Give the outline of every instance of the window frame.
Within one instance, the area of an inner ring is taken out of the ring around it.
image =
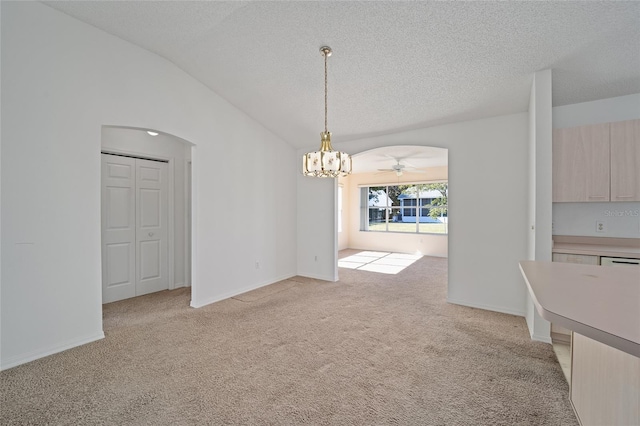
[[[448,180],[440,180],[436,181],[426,181],[398,183],[359,185],[361,201],[360,217],[360,232],[386,232],[406,234],[448,235],[448,195],[449,191]],[[431,198],[433,197],[422,196],[425,189],[420,189],[421,185],[446,183],[446,190],[447,204],[434,206],[433,202],[441,197]],[[394,206],[389,188],[404,186],[413,187],[415,198],[404,197],[400,199],[401,195],[406,194],[407,188],[402,191],[395,190],[398,204]],[[382,190],[386,198],[385,205],[369,205],[370,196],[372,188],[377,192]],[[415,230],[409,231],[394,229],[390,229],[390,224],[396,223],[399,216],[402,223],[411,224],[415,223]],[[431,222],[429,213],[432,208],[442,208],[446,210],[446,214],[440,216],[441,220]],[[370,229],[372,225],[371,216],[371,210],[377,210],[376,218],[383,221],[384,225],[383,229]],[[433,231],[433,227],[425,231],[421,230],[421,225],[424,230],[430,224],[442,224],[443,232]],[[406,217],[415,218],[415,222],[402,220]],[[380,215],[383,210],[384,215]]]

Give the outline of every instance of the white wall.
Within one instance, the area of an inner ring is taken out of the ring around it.
[[[528,158],[529,162],[528,170],[529,174],[528,207],[528,216],[529,220],[527,256],[527,260],[535,260],[535,227],[536,205],[535,177],[536,175],[536,160],[535,156],[536,148],[535,140],[536,130],[535,122],[536,116],[535,100],[536,92],[535,77],[531,88],[528,115],[529,113],[529,154]],[[535,326],[536,314],[534,303],[530,294],[527,290],[525,301],[525,318],[530,335],[533,335],[533,331]]]
[[[342,189],[342,231],[338,233],[338,250],[349,248],[349,237],[350,233],[349,224],[350,211],[349,207],[350,205],[349,176],[344,177],[340,177],[338,180],[338,184]]]
[[[535,245],[535,260],[542,261],[550,261],[552,248],[552,163],[552,77],[551,70],[535,72],[534,78],[535,84],[535,121],[529,125],[535,125]]]
[[[157,129],[194,143],[193,158],[193,272],[192,305],[198,306],[296,274],[296,159],[295,150],[166,60],[36,2],[1,2],[2,131],[1,198],[1,335],[0,368],[5,368],[103,337],[101,311],[100,210],[100,164],[102,125]],[[260,207],[260,216],[247,207],[247,200]]]
[[[337,179],[317,178],[302,176],[302,160],[300,164],[297,180],[297,271],[299,275],[330,281],[338,281],[338,270],[336,257],[338,248],[337,235],[337,211],[336,207],[337,187]],[[304,150],[299,150],[298,156],[301,160]]]
[[[640,202],[612,202],[608,203],[553,203],[553,234],[558,235],[631,238],[640,238],[640,219],[635,212],[640,211]],[[640,94],[623,96],[576,104],[553,107],[553,128],[565,128],[593,124],[631,120],[640,118]],[[606,223],[606,233],[596,232],[596,223],[599,219]]]
[[[447,167],[433,167],[423,174],[404,173],[401,177],[372,173],[363,173],[351,175],[347,178],[345,187],[349,192],[348,219],[349,238],[347,246],[354,249],[369,250],[391,251],[405,253],[418,253],[429,256],[448,257],[448,235],[431,234],[370,232],[360,230],[360,185],[382,185],[387,184],[392,185],[422,181],[444,181],[448,179]],[[358,161],[356,156],[353,161]]]
[[[2,303],[2,293],[1,286],[3,273],[2,266],[2,244],[0,243],[0,370],[2,369],[1,344],[1,338],[3,326],[2,321],[1,309]],[[2,116],[0,113],[0,225],[2,224],[2,209],[3,211],[1,194],[2,190],[2,172],[1,174],[3,160],[1,155],[2,149]],[[2,18],[2,9],[0,6],[0,47],[2,44],[2,24],[1,26]],[[3,241],[2,234],[2,226],[0,226],[0,241]],[[2,81],[2,69],[0,65],[0,81]],[[1,95],[1,89],[0,92]],[[1,99],[0,102],[1,105]]]
[[[383,146],[406,145],[436,146],[449,149],[449,185],[451,192],[449,199],[449,275],[448,298],[450,302],[521,315],[525,314],[525,287],[517,262],[527,257],[528,213],[527,207],[528,191],[528,113],[511,115],[446,125],[347,142],[336,148],[354,154]],[[327,219],[333,217],[333,186],[320,180],[300,177],[298,183],[299,226],[298,231],[298,273],[331,276],[336,269],[334,223]],[[493,220],[493,213],[500,210],[501,221]],[[315,252],[320,254],[319,262],[313,262]],[[495,196],[487,195],[487,187],[495,192]]]
[[[529,219],[528,240],[528,260],[535,260],[535,240],[536,202],[536,128],[535,124],[536,116],[536,82],[534,76],[531,89],[528,115],[529,113],[529,141],[528,164],[529,181],[528,196],[528,215]]]
[[[554,235],[630,238],[640,238],[640,202],[613,202],[609,203],[553,203]],[[605,225],[605,232],[596,232],[596,221],[602,221]]]
[[[630,120],[640,118],[640,93],[582,103],[553,107],[553,128],[566,128],[592,124],[621,121]]]
[[[191,160],[191,144],[174,136],[161,133],[156,136],[148,135],[146,130],[104,126],[101,135],[102,149],[107,152],[124,153],[160,159],[169,160],[169,172],[172,176],[173,184],[170,197],[173,201],[173,234],[169,236],[169,242],[173,241],[172,247],[174,262],[172,266],[173,274],[169,288],[181,287],[190,285],[190,277],[186,277],[186,231],[185,227],[187,206],[186,181],[186,162]]]
[[[527,255],[530,260],[551,261],[552,243],[552,98],[552,79],[551,70],[543,70],[535,73],[531,91],[529,109],[529,181],[528,212],[529,216],[528,243]],[[527,290],[525,300],[526,320],[532,339],[551,343],[550,330],[550,323],[542,318],[535,309],[532,298]]]

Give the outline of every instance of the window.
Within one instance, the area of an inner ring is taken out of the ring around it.
[[[448,185],[446,181],[437,183],[423,183],[404,185],[390,185],[361,188],[361,231],[418,233],[429,233],[448,234]]]

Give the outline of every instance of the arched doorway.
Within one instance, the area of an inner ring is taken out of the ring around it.
[[[446,202],[448,195],[448,149],[435,147],[398,145],[376,148],[353,155],[353,174],[338,179],[336,193],[337,203],[337,248],[336,259],[343,258],[358,251],[376,252],[386,252],[443,257],[448,257],[448,206]],[[339,266],[357,268],[357,262],[336,261]]]
[[[155,130],[112,126],[103,126],[101,134],[102,180],[102,284],[103,304],[156,291],[191,286],[191,166],[192,144],[178,137]]]

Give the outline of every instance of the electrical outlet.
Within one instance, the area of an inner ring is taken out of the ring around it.
[[[255,264],[255,269],[260,269],[260,265],[258,261],[256,261]]]
[[[597,220],[599,221],[596,221],[596,232],[601,233],[607,232],[606,231],[606,229],[605,222],[601,220]]]
[[[317,262],[318,260],[318,256],[316,255],[314,260]]]

